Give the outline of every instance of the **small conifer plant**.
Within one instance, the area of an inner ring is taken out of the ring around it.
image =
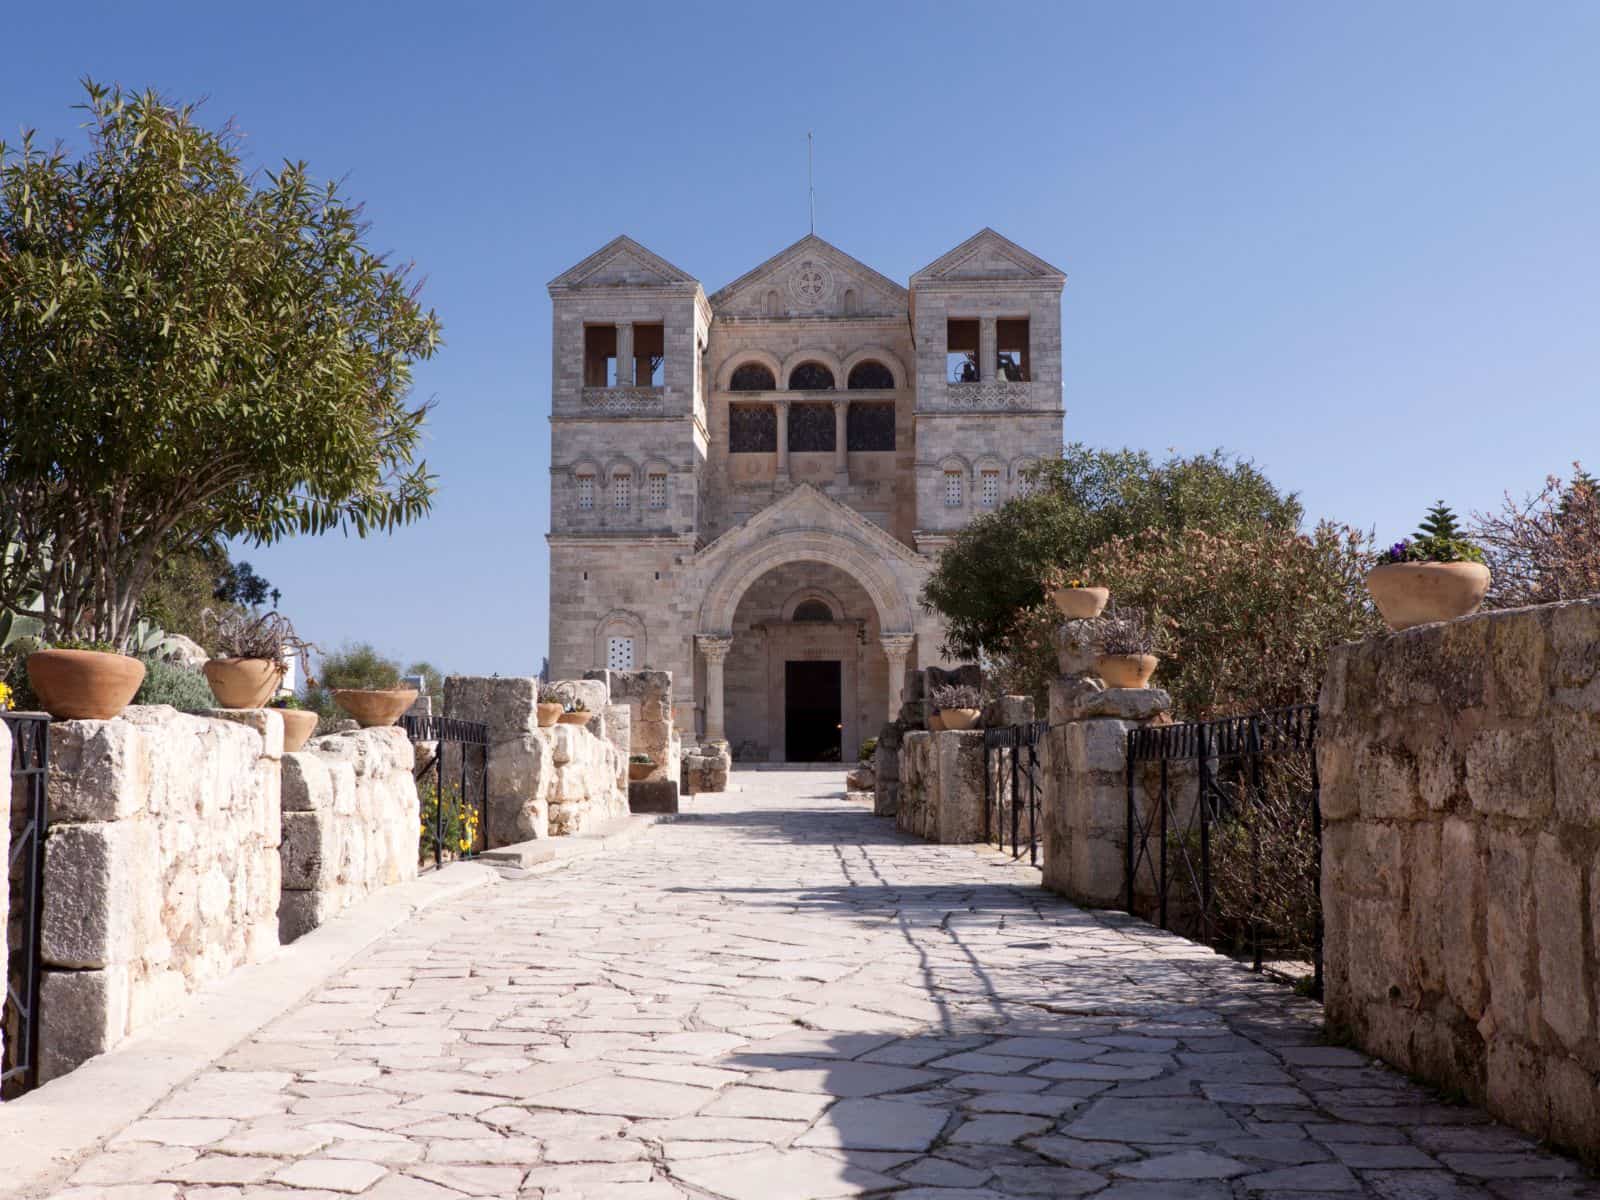
[[[1484,562],[1483,550],[1464,536],[1453,510],[1441,499],[1430,508],[1418,529],[1412,536],[1395,543],[1377,554],[1377,565],[1404,563],[1425,563]]]

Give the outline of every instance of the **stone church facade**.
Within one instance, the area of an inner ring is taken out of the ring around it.
[[[728,741],[739,758],[778,761],[853,760],[860,744],[898,711],[907,670],[943,664],[941,621],[918,603],[938,551],[963,524],[1018,492],[1029,464],[1059,453],[1062,444],[1061,271],[987,228],[916,273],[902,287],[813,234],[708,297],[694,278],[627,237],[619,237],[551,282],[553,329],[550,661],[556,678],[604,667],[670,669],[677,681],[678,725],[686,734]]]

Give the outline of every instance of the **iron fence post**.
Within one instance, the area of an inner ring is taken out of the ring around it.
[[[1126,867],[1126,909],[1131,916],[1134,912],[1135,901],[1135,750],[1139,732],[1136,728],[1127,733],[1126,778],[1126,843],[1125,847]]]

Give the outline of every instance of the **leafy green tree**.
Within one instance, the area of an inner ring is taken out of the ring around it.
[[[948,629],[947,649],[954,657],[968,659],[1005,655],[1017,622],[1046,599],[1040,579],[1053,566],[1080,576],[1092,551],[1111,540],[1146,530],[1269,528],[1294,531],[1303,513],[1295,496],[1282,494],[1252,463],[1217,452],[1189,457],[1173,456],[1158,464],[1143,450],[1096,450],[1076,442],[1033,471],[1030,491],[969,524],[942,554],[923,594],[923,603],[943,615]]]
[[[404,669],[404,675],[419,675],[423,677],[425,693],[437,700],[442,698],[443,674],[436,666],[424,659],[412,663]]]
[[[235,536],[262,545],[296,533],[387,531],[429,510],[433,478],[415,456],[427,407],[407,404],[413,364],[435,353],[440,327],[403,268],[367,248],[361,210],[296,162],[260,175],[245,172],[234,131],[200,126],[193,107],[86,81],[90,147],[82,160],[36,146],[31,134],[0,152],[0,543],[17,542],[28,552],[0,566],[0,610],[17,605],[28,569],[49,558],[43,581],[46,637],[126,642],[145,590],[166,556]]]

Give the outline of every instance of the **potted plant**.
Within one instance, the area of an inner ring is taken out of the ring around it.
[[[1109,688],[1145,689],[1159,662],[1157,655],[1159,640],[1156,624],[1139,609],[1113,610],[1105,619],[1100,640],[1100,652],[1096,660],[1096,670]]]
[[[637,782],[645,780],[655,768],[654,760],[647,755],[641,754],[631,754],[629,760],[629,778],[631,782]]]
[[[319,715],[313,711],[304,709],[298,699],[292,696],[280,696],[271,701],[270,706],[281,714],[284,727],[284,752],[291,753],[301,750],[315,730],[319,721]]]
[[[934,688],[931,694],[944,730],[970,730],[976,725],[981,713],[981,695],[978,689],[970,685],[953,684]]]
[[[565,704],[565,709],[558,718],[559,723],[566,724],[584,725],[588,723],[593,714],[588,710],[584,701],[580,698],[575,697]]]
[[[361,661],[359,671],[351,682],[359,685],[332,689],[334,701],[364,728],[391,726],[417,700],[418,692],[413,688],[399,686],[399,670],[391,662],[375,657]],[[308,685],[315,686],[315,680],[308,680]]]
[[[137,692],[145,676],[145,665],[137,658],[120,653],[110,643],[65,639],[27,655],[26,664],[28,682],[45,711],[58,720],[94,719],[109,720],[121,713]]]
[[[219,655],[204,664],[203,671],[220,708],[255,709],[263,707],[280,688],[288,667],[288,656],[292,651],[303,656],[313,647],[298,636],[289,620],[276,611],[255,615],[240,609],[217,611],[205,609],[200,616]]]
[[[1463,536],[1453,512],[1440,500],[1429,511],[1419,530],[1412,537],[1399,541],[1378,554],[1366,582],[1378,610],[1393,631],[1427,623],[1454,619],[1474,613],[1483,601],[1491,578],[1481,549]]]
[[[1081,579],[1070,576],[1060,568],[1052,568],[1044,575],[1043,586],[1058,610],[1066,619],[1091,619],[1101,615],[1109,599],[1109,589],[1104,587],[1086,586]]]
[[[564,697],[553,687],[547,684],[540,684],[538,691],[536,709],[538,727],[546,728],[556,725],[566,707]]]

